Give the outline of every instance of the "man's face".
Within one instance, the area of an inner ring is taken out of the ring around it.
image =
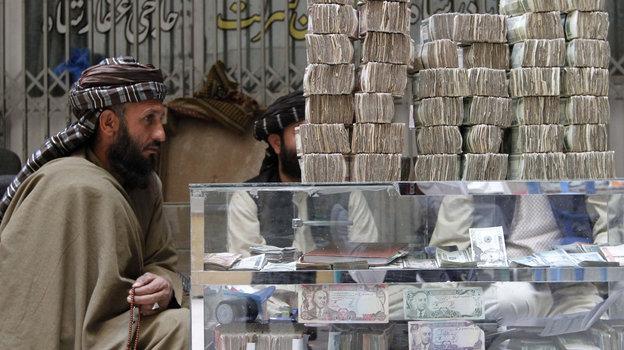
[[[426,345],[430,343],[431,335],[431,329],[427,327],[423,327],[421,330],[421,343],[424,345]]]
[[[108,157],[109,163],[115,173],[119,175],[128,189],[137,187],[144,188],[147,184],[147,180],[152,168],[152,158],[158,155],[160,151],[160,145],[165,139],[165,135],[162,122],[165,115],[165,109],[161,102],[155,101],[147,101],[138,103],[127,103],[124,108],[123,117],[120,117],[120,124],[118,133],[108,151]]]
[[[318,291],[320,292],[316,292],[314,296],[314,303],[318,306],[316,307],[322,308],[326,306],[327,304],[327,294],[323,291]]]
[[[423,310],[426,308],[427,302],[427,297],[426,295],[422,293],[419,293],[415,295],[414,302],[415,305],[418,310]]]
[[[301,172],[298,160],[295,139],[295,128],[304,122],[299,122],[290,125],[284,129],[281,139],[281,144],[279,156],[279,160],[283,171],[290,176],[297,179],[301,179]]]

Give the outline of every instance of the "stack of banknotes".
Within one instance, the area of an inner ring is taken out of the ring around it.
[[[404,95],[407,84],[407,65],[402,65],[379,62],[369,62],[362,65],[359,72],[359,89],[361,92],[372,93],[391,93],[392,95],[400,97]],[[341,78],[337,77],[335,83]]]
[[[504,180],[507,178],[508,166],[508,154],[494,153],[486,153],[484,154],[464,154],[463,156],[462,169],[463,167],[462,179],[469,181],[489,181]]]
[[[410,31],[410,3],[402,1],[390,1],[366,0],[358,6],[359,16],[360,35],[365,35],[370,32],[399,33],[409,35]]]
[[[394,117],[395,112],[394,99],[391,93],[355,93],[355,123],[391,123]]]
[[[483,43],[507,43],[507,29],[505,21],[505,16],[492,14],[458,14],[454,17],[453,28],[453,41],[460,44]]]
[[[466,70],[468,75],[469,96],[509,97],[506,71],[502,70],[486,68],[471,68]]]
[[[540,125],[521,125],[512,127],[508,141],[509,154],[534,153],[539,153],[562,152],[564,149],[564,127],[558,124],[544,124]]]
[[[415,125],[418,127],[426,127],[442,125],[453,126],[460,126],[464,117],[464,103],[462,98],[444,97],[434,97],[417,101],[415,105],[415,111],[414,115],[415,119]]]
[[[559,96],[561,87],[561,70],[559,67],[553,68],[534,68],[513,68],[511,71],[509,85],[510,96],[514,98],[532,96]]]
[[[375,62],[379,62],[390,63],[400,65],[406,65],[410,63],[411,46],[410,37],[404,34],[400,33],[368,32],[364,38],[362,46],[362,63]]]
[[[513,45],[511,57],[511,68],[517,68],[546,67],[561,67],[565,65],[566,57],[566,43],[563,37],[558,39],[532,39],[517,43]]]
[[[329,332],[327,350],[350,350],[373,349],[389,349],[392,338],[392,325],[343,325],[340,324],[332,326]]]
[[[513,102],[512,112],[513,118],[513,125],[527,125],[550,124],[556,124],[560,122],[561,114],[561,102],[559,96],[543,97],[532,96],[516,99]]]
[[[554,11],[561,12],[565,12],[568,7],[566,1],[568,0],[500,0],[499,5],[499,12],[504,15],[512,16],[516,16],[531,12],[550,12]]]
[[[567,39],[570,40],[581,38],[586,39],[607,40],[609,25],[609,14],[606,12],[589,12],[573,11],[568,13],[565,20],[565,34]]]
[[[561,95],[564,96],[585,95],[596,96],[608,96],[609,88],[609,70],[605,69],[589,67],[590,68],[577,68],[567,67],[562,69],[561,78]]]
[[[320,183],[331,182],[343,182],[348,180],[349,172],[348,166],[344,154],[304,154],[299,159],[301,171],[301,176],[302,182],[307,183],[322,182]]]
[[[322,3],[320,4],[311,4],[308,8],[308,32],[312,34],[345,34],[356,38],[358,31],[358,22],[357,13],[351,5],[331,4]]]
[[[298,155],[317,153],[339,153],[346,154],[350,153],[349,134],[344,124],[302,124],[295,129],[295,141]]]
[[[401,154],[356,154],[351,157],[350,164],[350,181],[355,182],[386,182],[401,181]]]
[[[568,177],[571,179],[606,179],[615,177],[614,159],[615,153],[612,151],[607,151],[605,152],[593,152],[567,153],[565,161]]]
[[[220,350],[249,349],[293,349],[293,340],[306,338],[303,325],[280,324],[242,323],[233,323],[231,324],[219,325],[215,330],[215,349]]]
[[[420,71],[416,77],[416,94],[419,99],[438,97],[462,97],[469,96],[468,74],[466,69],[458,68],[443,68],[439,69],[430,69]]]
[[[354,99],[353,95],[310,95],[306,97],[305,113],[307,122],[314,124],[352,124],[354,117]]]
[[[609,68],[611,55],[609,41],[586,39],[574,39],[568,43],[566,55],[566,65],[570,67],[593,67],[607,69]]]
[[[610,106],[608,97],[604,96],[600,97],[592,96],[570,96],[572,97],[562,99],[562,122],[564,125],[583,124],[608,124],[610,120]]]
[[[492,153],[499,153],[501,150],[503,135],[503,129],[494,125],[479,124],[465,128],[463,132],[464,148],[465,153],[479,154]]]
[[[327,34],[323,35],[317,34],[306,34],[306,44],[307,60],[309,64],[328,64],[332,65],[341,64],[349,64],[353,62],[354,50],[351,40],[347,34]]]
[[[405,144],[405,140],[407,129],[405,124],[401,123],[379,124],[367,123],[353,124],[353,129],[351,143],[351,150],[352,154],[369,153],[398,154],[402,153]]]
[[[555,39],[564,38],[564,30],[561,24],[560,12],[552,11],[554,12],[530,12],[514,17],[508,17],[506,22],[507,26],[507,35],[509,44],[514,44],[531,39]]]
[[[419,155],[446,154],[462,154],[462,136],[459,127],[455,126],[433,126],[431,127],[424,127],[416,129],[416,140],[417,150]]]
[[[556,179],[567,179],[567,158],[565,153],[557,152],[555,153],[526,153],[509,156],[509,162],[508,179],[513,180],[533,180]]]
[[[416,70],[443,68],[460,68],[459,57],[459,51],[456,43],[447,39],[438,40],[429,42],[416,46]]]
[[[608,130],[606,124],[579,124],[577,125],[573,125],[565,126],[565,148],[566,152],[584,152],[607,151],[608,146],[607,141]]]
[[[477,96],[464,99],[464,108],[465,114],[463,124],[469,126],[481,124],[493,125],[502,128],[507,128],[511,126],[512,122],[512,100],[507,98]]]
[[[418,181],[455,181],[460,179],[461,173],[461,156],[457,155],[441,154],[437,154],[433,155],[419,155],[416,160],[415,165],[415,179]]]
[[[501,70],[509,69],[510,56],[508,46],[506,43],[502,44],[498,43],[471,43],[473,44],[461,46],[458,52],[459,56],[459,67],[470,69],[480,67]]]
[[[440,14],[435,14],[421,21],[420,34],[421,43],[431,42],[441,40],[453,40],[453,33],[454,21],[457,14],[455,13],[438,13]]]
[[[305,95],[348,95],[352,93],[354,89],[355,79],[355,68],[354,64],[342,64],[338,65],[318,64],[311,64],[306,67],[303,83],[303,87]]]

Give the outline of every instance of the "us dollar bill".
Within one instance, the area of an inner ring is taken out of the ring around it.
[[[476,267],[477,265],[476,261],[474,261],[469,250],[460,250],[452,252],[447,251],[436,247],[435,254],[436,262],[440,268],[451,268],[456,267],[460,268],[467,267]]]
[[[360,284],[336,284],[332,285],[301,285],[298,292],[299,318],[299,323],[387,323],[389,318],[388,293],[385,285],[378,284],[374,285]]]
[[[507,256],[504,235],[502,227],[492,227],[490,228],[470,228],[469,230],[472,252],[472,257],[479,267],[504,267],[508,266]]]
[[[484,291],[479,287],[463,287],[459,288],[423,289],[404,289],[404,307],[405,319],[412,320],[423,320],[484,319],[485,315],[482,295]]]

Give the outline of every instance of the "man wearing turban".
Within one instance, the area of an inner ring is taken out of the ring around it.
[[[228,207],[228,236],[227,243],[229,251],[249,256],[249,246],[265,244],[280,247],[288,247],[293,246],[304,253],[329,243],[358,242],[375,242],[378,238],[378,232],[366,200],[361,192],[347,192],[334,195],[324,195],[313,198],[306,193],[293,190],[293,192],[281,191],[260,191],[252,196],[244,190],[233,194]],[[301,91],[295,91],[276,100],[254,124],[254,136],[259,140],[267,143],[268,147],[258,176],[246,181],[250,183],[296,183],[301,181],[301,175],[295,142],[296,127],[305,122],[305,97]],[[311,227],[305,226],[293,229],[294,218],[317,221],[329,221],[343,224]],[[343,225],[351,220],[353,225]]]
[[[180,308],[182,290],[175,268],[177,257],[163,218],[161,182],[152,170],[151,158],[157,154],[165,136],[162,125],[165,109],[162,103],[167,91],[160,70],[127,57],[106,60],[85,70],[70,92],[70,104],[77,121],[45,142],[44,146],[33,154],[7,190],[0,203],[0,329],[0,349],[102,349],[121,348],[140,331],[138,347],[142,349],[180,349],[188,347],[189,312]],[[139,323],[129,327],[129,302],[133,298],[142,316]]]

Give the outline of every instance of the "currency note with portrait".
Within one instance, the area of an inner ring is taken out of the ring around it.
[[[469,229],[473,260],[477,261],[477,266],[482,267],[507,267],[508,265],[506,249],[504,235],[502,227],[493,227],[489,228],[473,228]]]
[[[334,284],[332,285],[301,285],[298,293],[299,313],[299,322],[304,323],[387,323],[389,318],[389,303],[386,285],[380,284]]]
[[[466,350],[485,350],[485,341],[484,332],[477,326],[468,321],[417,321],[408,323],[409,345],[409,350],[434,350],[443,349]]]
[[[404,290],[404,297],[403,301],[405,319],[410,320],[431,320],[484,319],[483,289],[479,287],[462,287],[458,288],[422,289],[409,288]]]

